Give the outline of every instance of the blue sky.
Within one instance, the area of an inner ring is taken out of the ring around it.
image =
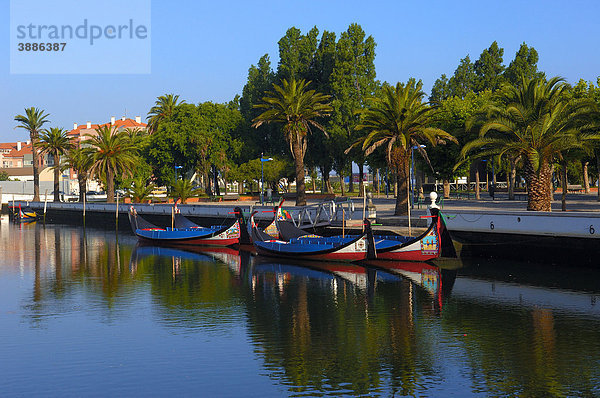
[[[504,61],[507,66],[522,42],[535,47],[540,56],[539,68],[551,76],[559,75],[574,83],[581,78],[595,82],[600,73],[600,54],[598,50],[600,1],[434,1],[424,2],[392,1],[227,1],[151,1],[151,74],[11,74],[9,51],[10,0],[0,0],[0,26],[4,27],[0,45],[3,62],[0,71],[0,142],[28,138],[22,129],[15,130],[14,116],[30,106],[40,107],[50,113],[51,125],[70,129],[74,123],[105,122],[112,116],[145,116],[158,95],[174,92],[191,104],[206,101],[226,102],[242,92],[249,66],[256,63],[263,54],[268,53],[275,68],[277,63],[277,42],[289,27],[295,26],[305,32],[314,26],[340,34],[352,22],[360,23],[366,33],[372,35],[377,43],[375,64],[378,79],[393,83],[413,77],[423,80],[426,92],[442,73],[452,74],[460,59],[469,54],[474,61],[495,39],[504,50]],[[128,57],[127,53],[115,52],[114,57]]]

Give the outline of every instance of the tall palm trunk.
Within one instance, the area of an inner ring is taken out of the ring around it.
[[[60,172],[59,166],[60,162],[60,157],[56,152],[53,156],[54,162],[54,194],[54,202],[59,202],[60,200],[59,184]]]
[[[305,173],[303,160],[304,156],[301,146],[300,140],[296,137],[293,137],[292,142],[292,148],[295,166],[296,182],[296,206],[306,206],[305,181]]]
[[[590,192],[590,186],[588,168],[589,162],[585,161],[584,163],[583,161],[583,171],[584,189],[586,194]]]
[[[359,165],[359,197],[362,197],[364,192],[364,190],[363,185],[364,185],[363,181],[364,175],[364,166],[362,162],[360,162]]]
[[[597,197],[597,201],[600,202],[600,150],[595,150],[597,166],[598,176],[598,186]]]
[[[340,179],[341,196],[343,196],[345,195],[345,191],[344,176],[343,172],[339,172],[338,175]]]
[[[34,193],[33,202],[40,201],[39,190],[39,172],[40,172],[39,168],[38,159],[39,159],[37,151],[38,135],[31,132],[30,137],[32,145],[33,177],[34,189]]]
[[[475,172],[475,178],[476,182],[475,187],[475,197],[478,201],[481,197],[480,196],[480,183],[479,166],[479,162],[476,163]]]
[[[399,159],[397,161],[398,168],[397,171],[397,183],[398,187],[395,210],[395,215],[404,215],[408,213],[409,197],[410,160],[410,156],[406,150],[402,150],[398,152]]]
[[[568,187],[567,163],[566,160],[565,162],[564,160],[561,164],[562,168],[561,173],[561,184],[562,188],[561,201],[561,209],[562,211],[566,211],[566,199]]]
[[[113,170],[109,167],[107,170],[107,203],[114,203],[114,174]]]
[[[515,186],[516,182],[516,167],[517,159],[512,159],[511,157],[510,162],[509,183],[508,192],[509,200],[514,200],[515,196],[514,195]]]
[[[83,202],[86,194],[86,184],[87,180],[85,176],[82,174],[78,172],[78,176],[79,194],[79,202]]]
[[[449,199],[450,197],[450,184],[448,179],[443,179],[443,198],[445,199]]]
[[[527,210],[536,211],[550,211],[551,206],[550,195],[550,185],[552,173],[551,168],[547,160],[542,160],[542,163],[538,172],[536,172],[528,159],[524,160],[524,171],[527,185],[528,199],[528,203]]]

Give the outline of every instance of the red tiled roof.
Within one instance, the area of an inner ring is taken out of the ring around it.
[[[9,153],[4,155],[4,157],[15,158],[22,157],[26,154],[32,154],[32,148],[31,144],[27,145],[22,146],[21,150],[14,149],[10,152]]]
[[[0,149],[12,149],[17,147],[17,143],[15,142],[13,143],[0,143]]]
[[[145,123],[137,123],[134,119],[126,118],[125,120],[119,119],[115,120],[114,127],[119,128],[123,127],[124,128],[132,128],[137,127],[144,128],[148,125]],[[78,125],[77,129],[73,129],[67,134],[73,136],[77,135],[81,135],[81,130],[87,130],[87,123],[80,125]],[[100,127],[106,126],[110,126],[110,122],[102,124],[91,124],[90,130],[94,130]]]

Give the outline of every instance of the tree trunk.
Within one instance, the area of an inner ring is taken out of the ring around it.
[[[479,164],[477,161],[476,165],[475,174],[476,183],[475,188],[475,197],[478,201],[480,198],[480,181],[479,168]]]
[[[551,168],[547,160],[541,160],[540,170],[537,173],[527,158],[524,162],[524,171],[526,179],[528,196],[528,205],[527,210],[534,211],[550,211],[551,206],[550,195]]]
[[[305,155],[302,153],[301,142],[294,136],[292,140],[292,144],[293,156],[295,165],[296,185],[296,206],[306,206],[305,181],[305,171],[303,159]]]
[[[218,171],[215,165],[213,165],[214,186],[215,187],[214,192],[215,190],[215,195],[220,196],[220,190],[218,178]]]
[[[354,192],[353,173],[352,161],[351,160],[350,165],[349,182],[348,191],[349,193]]]
[[[516,166],[517,160],[515,159],[510,159],[510,171],[508,188],[508,192],[509,200],[514,200],[515,197],[514,194],[516,179]]]
[[[380,194],[380,169],[376,169],[376,172],[374,176],[374,182],[376,182],[376,186],[374,188],[377,193],[378,197]]]
[[[596,150],[596,157],[598,176],[598,186],[597,197],[597,201],[600,202],[600,150]]]
[[[562,211],[566,211],[566,200],[568,185],[567,162],[563,161],[561,165],[562,165],[561,176],[561,184],[562,188],[561,201],[561,209]]]
[[[87,180],[82,174],[78,172],[78,176],[79,194],[79,202],[83,203],[84,201],[84,197],[86,194],[86,184]]]
[[[53,156],[55,168],[54,171],[54,202],[59,202],[60,200],[59,183],[60,175],[60,171],[59,166],[60,158],[58,154],[54,154]]]
[[[107,173],[107,203],[113,203],[115,202],[114,197],[114,174],[112,169],[108,168]]]
[[[37,134],[30,134],[31,141],[32,147],[33,177],[34,191],[33,202],[40,202],[39,189],[39,174],[40,170],[39,169],[37,147],[38,138]]]
[[[344,196],[345,192],[344,188],[344,177],[343,172],[338,172],[338,175],[340,180],[341,196]]]
[[[586,194],[588,194],[590,191],[590,186],[588,170],[589,161],[588,163],[587,161],[583,163],[583,173],[584,189]]]
[[[450,197],[450,184],[448,179],[443,179],[443,196],[445,199],[449,199]]]
[[[409,190],[410,168],[410,156],[407,151],[398,151],[399,158],[396,164],[398,165],[397,174],[397,186],[398,186],[395,210],[395,215],[405,215],[408,213],[409,199]]]
[[[364,172],[364,166],[361,162],[359,165],[359,197],[362,197],[364,192],[364,187],[363,189],[364,182],[363,184]]]

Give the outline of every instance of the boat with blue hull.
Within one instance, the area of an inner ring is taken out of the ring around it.
[[[238,244],[240,239],[240,222],[238,218],[223,225],[207,227],[202,227],[194,223],[180,214],[174,214],[173,228],[165,227],[159,227],[147,221],[136,212],[132,207],[129,212],[129,218],[132,229],[135,235],[141,240],[158,244],[181,245],[197,245],[226,246]],[[233,212],[238,215],[236,211]]]
[[[431,208],[431,222],[426,231],[419,236],[415,237],[406,236],[374,235],[373,242],[375,247],[374,256],[368,258],[375,258],[384,260],[405,261],[428,261],[438,258],[441,254],[441,242],[444,231],[444,225],[437,208]],[[281,239],[285,241],[290,240],[316,236],[295,226],[292,221],[277,219],[277,226]],[[354,235],[345,238],[355,238],[358,236]]]
[[[338,237],[324,237],[313,235],[307,235],[295,238],[285,241],[275,238],[261,230],[257,227],[252,214],[251,219],[253,245],[258,253],[264,255],[287,258],[315,260],[356,261],[360,261],[372,256],[370,252],[374,246],[367,241],[372,238],[369,220],[364,220],[367,225],[364,233],[358,236],[348,237],[336,236]]]

